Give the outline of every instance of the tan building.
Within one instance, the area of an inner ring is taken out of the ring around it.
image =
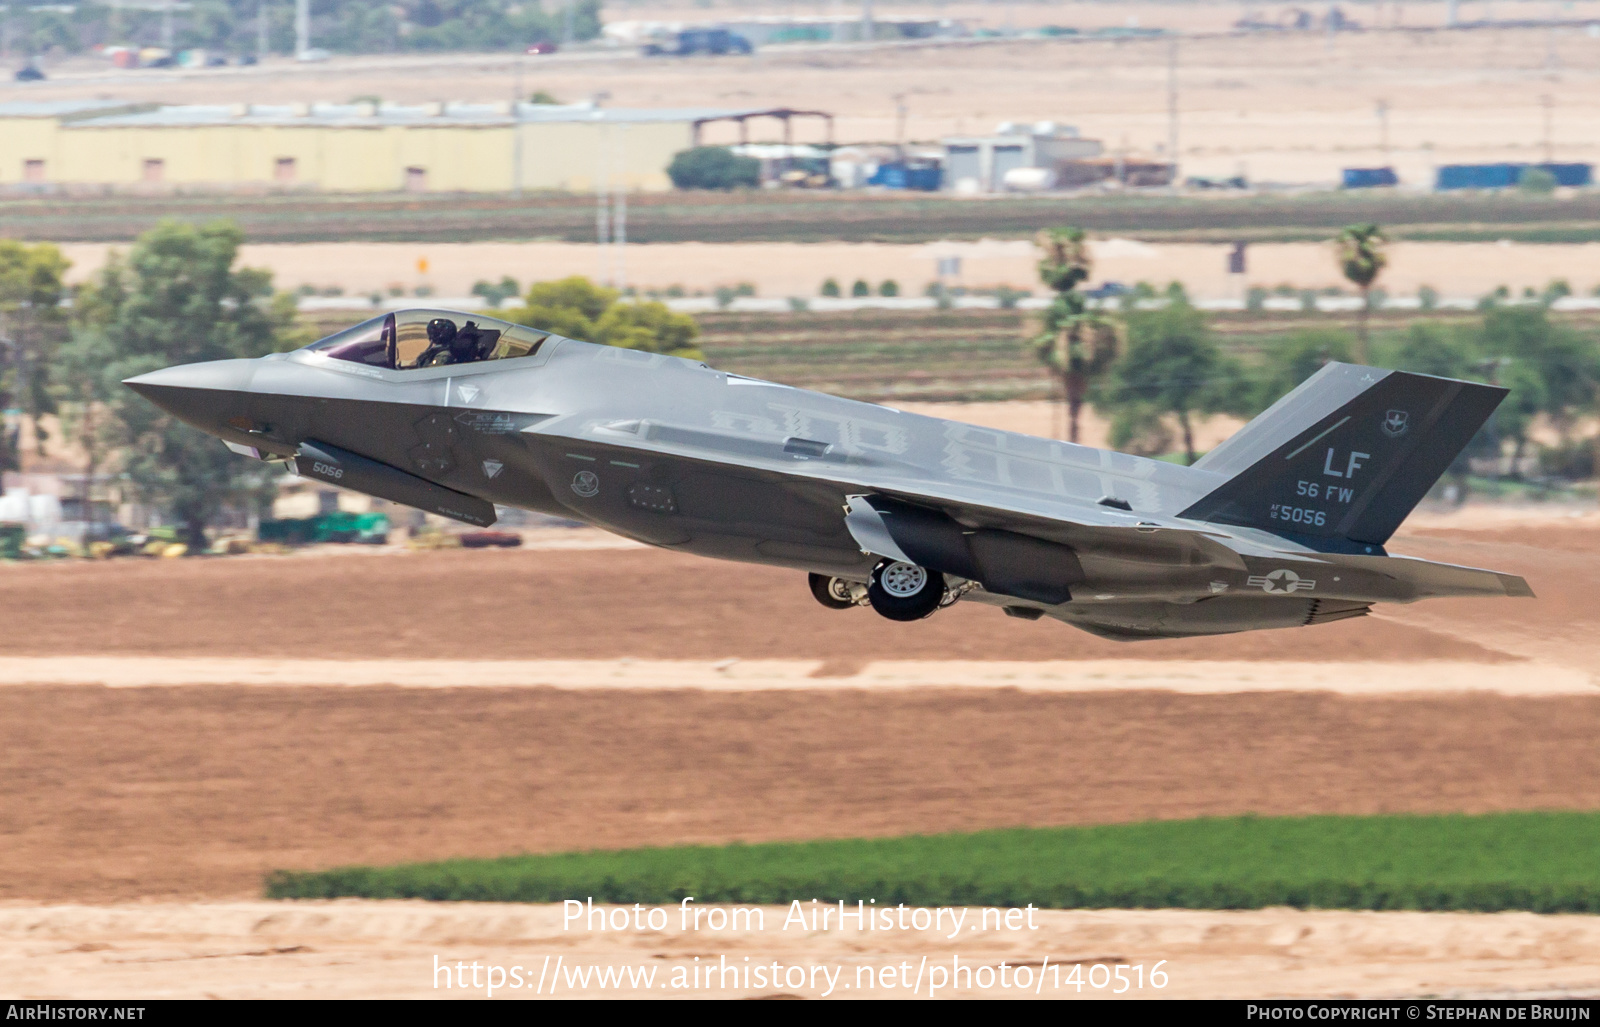
[[[373,103],[289,105],[176,106],[134,105],[105,100],[0,104],[0,186],[46,189],[96,187],[142,191],[227,189],[302,189],[341,192],[507,192],[519,185],[523,190],[592,191],[601,183],[638,192],[671,189],[665,170],[675,154],[694,145],[704,123],[788,114],[762,110],[659,110],[536,105],[441,103],[407,106]]]

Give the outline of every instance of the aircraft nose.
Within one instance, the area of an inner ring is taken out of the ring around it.
[[[167,412],[203,430],[210,431],[243,411],[243,393],[248,391],[255,361],[235,359],[174,366],[126,379],[123,383]]]

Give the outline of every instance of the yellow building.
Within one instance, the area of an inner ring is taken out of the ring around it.
[[[0,104],[0,185],[65,188],[95,186],[138,191],[264,188],[357,192],[428,191],[453,192],[508,192],[518,185],[525,190],[594,191],[599,184],[638,192],[671,189],[665,170],[675,154],[694,145],[707,122],[792,114],[784,111],[699,109],[681,110],[614,109],[585,106],[440,103],[409,106],[373,103],[204,106],[133,105],[109,100]]]

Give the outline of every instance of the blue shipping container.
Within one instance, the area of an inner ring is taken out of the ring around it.
[[[1593,166],[1586,163],[1541,163],[1534,166],[1550,172],[1560,187],[1586,187],[1593,183]]]
[[[1520,178],[1521,172],[1526,165],[1509,163],[1445,165],[1437,168],[1436,189],[1442,191],[1460,189],[1500,189],[1514,187]]]
[[[1379,168],[1347,168],[1342,170],[1342,188],[1349,189],[1394,186],[1398,185],[1398,177],[1392,168],[1387,167]]]
[[[942,169],[936,165],[908,165],[904,163],[887,163],[880,166],[875,174],[866,181],[866,185],[874,185],[894,189],[903,189],[921,191],[938,191],[942,183]]]
[[[1436,189],[1441,191],[1459,189],[1501,189],[1513,187],[1520,183],[1523,173],[1532,166],[1549,172],[1560,187],[1584,187],[1593,184],[1593,167],[1586,163],[1546,163],[1534,164],[1508,163],[1449,165],[1437,168]]]

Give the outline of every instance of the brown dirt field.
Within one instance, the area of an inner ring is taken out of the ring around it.
[[[1043,998],[1104,998],[1123,986],[1093,964],[1120,966],[1129,983],[1120,998],[1206,998],[1497,997],[1600,996],[1600,972],[1592,956],[1600,942],[1600,916],[1323,911],[1089,910],[1039,911],[1032,930],[945,936],[949,931],[782,930],[786,908],[765,906],[763,930],[680,931],[671,918],[667,931],[591,932],[564,923],[560,905],[396,901],[272,902],[256,901],[81,906],[0,904],[0,991],[18,998],[367,998],[486,997],[487,969],[466,992],[433,976],[434,964],[520,967],[520,990],[499,981],[493,999],[550,996],[537,980],[560,958],[568,970],[594,965],[656,971],[655,987],[576,985],[563,973],[558,997],[900,998],[929,995],[935,965],[989,968],[974,979],[944,980],[940,997]],[[722,957],[732,966],[782,964],[787,979],[776,989],[757,979],[714,981],[698,989],[672,990],[669,978],[681,969],[688,984],[698,955],[701,967]],[[1018,988],[1014,967],[1045,967],[1044,979]],[[911,972],[904,981],[880,973],[909,959]],[[821,969],[796,986],[786,968]],[[1149,971],[1159,966],[1168,977],[1162,989],[1152,989]],[[1011,968],[1003,988],[997,974],[982,986],[1003,961]],[[916,985],[921,958],[931,971]],[[1070,983],[1075,962],[1083,987]]]
[[[963,604],[925,622],[900,626],[864,611],[830,612],[813,601],[799,572],[712,561],[654,549],[604,551],[453,552],[21,565],[0,570],[0,656],[116,654],[349,658],[529,659],[538,658],[823,658],[849,665],[870,659],[1189,659],[1492,660],[1509,658],[1468,639],[1374,618],[1340,622],[1311,630],[1125,644],[1103,640],[1059,624],[1013,620],[993,609]]]
[[[644,290],[680,287],[701,291],[748,281],[764,297],[814,297],[825,278],[898,281],[907,295],[918,295],[935,278],[938,257],[960,256],[963,284],[973,287],[1009,286],[1039,292],[1035,249],[1029,240],[973,243],[803,242],[648,243],[628,248],[628,283]],[[262,243],[243,246],[239,262],[271,271],[279,289],[339,287],[352,296],[427,285],[441,298],[469,296],[474,282],[510,274],[522,281],[550,280],[574,273],[607,278],[604,259],[593,244],[561,242],[365,242]],[[1600,249],[1589,243],[1403,242],[1392,243],[1382,284],[1391,295],[1410,296],[1426,284],[1450,297],[1478,297],[1503,284],[1515,292],[1563,278],[1585,294],[1600,280]],[[1239,282],[1226,272],[1228,243],[1137,242],[1115,238],[1094,246],[1096,281],[1182,283],[1199,299],[1242,298]],[[1252,243],[1250,285],[1291,284],[1298,288],[1349,287],[1340,274],[1331,244],[1323,242]],[[127,244],[64,243],[73,281],[91,281],[112,251],[127,251]],[[359,308],[341,312],[351,324],[371,314]],[[425,278],[415,271],[418,258],[426,258],[431,268]]]
[[[17,685],[0,688],[0,839],[0,990],[43,995],[419,995],[429,953],[513,962],[544,945],[549,910],[371,904],[215,906],[256,897],[266,870],[592,847],[854,836],[1219,815],[1600,808],[1600,697],[1290,693],[1057,692],[942,688],[733,691],[476,688]],[[1526,573],[1542,599],[1433,602],[1312,630],[1120,647],[1058,625],[1017,623],[990,610],[962,607],[909,627],[815,607],[797,573],[703,561],[649,549],[345,555],[13,566],[0,571],[0,655],[474,659],[819,659],[841,674],[868,660],[1170,660],[1339,661],[1355,675],[1438,675],[1443,667],[1495,662],[1507,675],[1600,670],[1594,635],[1599,532],[1577,524],[1462,529],[1439,515],[1396,542],[1397,551]],[[1198,996],[1440,994],[1592,990],[1590,918],[1505,918],[1410,914],[1116,912],[1059,914],[1051,949],[1060,958],[1173,959],[1174,993]],[[790,945],[789,958],[875,965],[943,947],[919,942],[868,952],[841,938]],[[609,964],[636,959],[636,946],[587,943],[569,952]],[[130,906],[63,907],[39,903],[132,901]]]
[[[0,811],[0,898],[74,901],[251,896],[268,869],[651,844],[887,835],[1018,825],[1093,823],[1207,815],[1580,808],[1600,806],[1600,699],[1472,696],[1368,700],[1313,693],[1194,696],[1148,693],[1061,695],[931,689],[897,693],[644,691],[626,696],[542,689],[263,689],[222,686],[137,689],[19,686],[0,690],[0,769],[11,796]]]

